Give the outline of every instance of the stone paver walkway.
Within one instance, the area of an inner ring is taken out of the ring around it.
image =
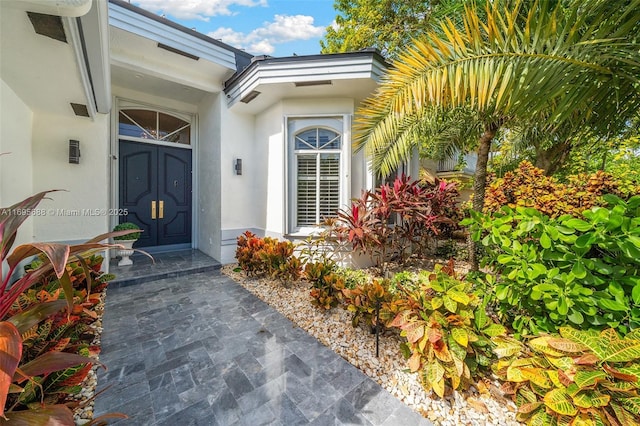
[[[101,362],[107,365],[108,371],[99,370],[97,390],[112,386],[96,398],[95,416],[110,412],[122,412],[130,417],[117,424],[148,425],[295,425],[302,424],[325,425],[416,425],[429,423],[350,364],[229,278],[215,271],[108,289],[103,326]]]

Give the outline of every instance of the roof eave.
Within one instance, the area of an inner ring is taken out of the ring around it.
[[[240,73],[227,80],[224,91],[227,97],[229,108],[239,102],[261,85],[284,83],[306,83],[316,81],[324,81],[354,79],[369,79],[379,81],[389,65],[377,51],[367,50],[363,51],[334,54],[299,56],[280,58],[263,57],[253,61],[251,65]]]
[[[225,66],[237,72],[245,68],[250,62],[253,57],[251,54],[205,35],[122,0],[109,0],[111,11],[117,13],[110,15],[112,25],[150,38],[172,47]],[[165,31],[156,32],[150,31],[139,25],[136,19],[126,19],[135,15],[148,24],[165,27]],[[166,31],[171,33],[166,36]]]

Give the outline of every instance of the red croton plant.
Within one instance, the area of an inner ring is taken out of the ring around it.
[[[110,237],[136,232],[131,230],[102,234],[83,244],[75,245],[36,242],[20,245],[10,252],[19,228],[48,193],[56,191],[45,191],[28,198],[8,208],[0,208],[0,409],[0,422],[15,425],[45,425],[49,424],[74,425],[73,413],[67,404],[47,405],[43,402],[26,410],[14,411],[12,407],[5,407],[9,393],[23,392],[26,384],[39,385],[33,378],[38,377],[45,377],[55,372],[83,364],[88,365],[99,362],[95,359],[72,353],[53,350],[44,353],[24,364],[20,364],[23,351],[23,335],[33,327],[42,321],[66,308],[69,316],[74,311],[73,286],[67,263],[78,262],[85,270],[86,277],[91,275],[85,259],[92,254],[110,247],[119,246],[100,243]],[[65,295],[65,300],[43,301],[18,314],[11,316],[11,308],[21,295],[37,283],[52,273],[58,279]],[[43,262],[37,267],[29,270],[19,278],[15,279],[16,273],[23,263],[22,262],[39,255]],[[92,424],[99,423],[103,419],[95,419]]]
[[[413,253],[422,253],[430,239],[449,229],[455,228],[462,217],[457,200],[458,192],[456,184],[436,179],[435,183],[431,184],[411,180],[408,176],[403,175],[390,184],[386,183],[372,191],[365,191],[360,198],[353,200],[351,210],[342,210],[338,212],[339,225],[338,233],[352,244],[353,249],[369,255],[379,267],[390,258],[403,262]]]

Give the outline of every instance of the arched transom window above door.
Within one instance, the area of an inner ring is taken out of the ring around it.
[[[191,144],[191,125],[188,121],[172,115],[153,110],[137,108],[130,108],[119,110],[118,131],[120,137],[130,137],[161,142],[166,142],[187,145]]]

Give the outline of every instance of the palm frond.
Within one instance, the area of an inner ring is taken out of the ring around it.
[[[441,32],[430,31],[399,57],[375,94],[363,103],[357,114],[355,146],[374,156],[374,167],[384,167],[385,171],[394,169],[416,143],[420,122],[428,123],[430,115],[442,115],[453,109],[468,108],[491,121],[544,115],[549,123],[558,126],[566,122],[587,124],[597,130],[620,126],[631,112],[640,109],[640,53],[635,43],[640,20],[640,0],[629,0],[621,10],[613,10],[606,0],[573,1],[571,8],[561,9],[560,2],[552,8],[550,1],[541,0],[530,5],[526,17],[522,1],[495,0],[487,3],[484,17],[474,5],[467,6],[462,25],[446,19],[441,22]],[[386,155],[390,158],[375,158]]]

